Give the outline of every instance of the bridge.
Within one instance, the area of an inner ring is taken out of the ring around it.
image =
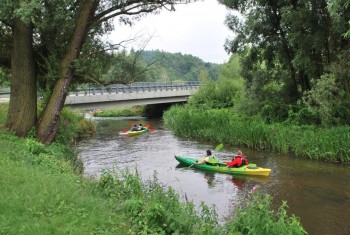
[[[200,86],[200,82],[187,81],[185,82],[142,82],[127,84],[128,85],[118,84],[101,87],[80,87],[75,92],[71,92],[66,98],[65,105],[75,109],[91,109],[127,106],[171,103],[186,102],[191,95],[196,92]]]
[[[65,105],[75,109],[92,109],[139,105],[172,103],[183,102],[187,102],[189,97],[190,96],[197,91],[201,84],[199,82],[189,81],[182,81],[178,82],[140,82],[128,84],[117,84],[106,86],[95,87],[89,86],[80,86],[75,91],[68,94],[65,101]],[[10,95],[10,88],[0,91],[0,102],[8,102]]]

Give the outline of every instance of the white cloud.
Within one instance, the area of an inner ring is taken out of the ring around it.
[[[136,35],[145,34],[142,39],[129,45],[129,47],[140,48],[151,34],[152,37],[145,49],[147,50],[158,49],[173,53],[180,52],[183,54],[190,54],[198,57],[207,62],[220,63],[228,62],[229,55],[225,51],[223,46],[226,38],[230,37],[232,34],[224,24],[225,16],[229,11],[215,0],[206,0],[203,1],[182,5],[175,6],[176,11],[174,12],[163,10],[158,15],[149,15],[143,18],[132,26],[116,25],[115,30],[108,38],[116,43],[127,39],[132,38]]]

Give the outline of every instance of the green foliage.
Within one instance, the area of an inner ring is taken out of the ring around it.
[[[31,154],[38,155],[43,152],[45,151],[45,145],[39,142],[38,143],[35,139],[31,139],[29,138],[27,139],[26,140],[26,145],[28,150]]]
[[[330,66],[329,72],[321,76],[321,79],[315,81],[312,89],[305,93],[303,100],[310,111],[311,112],[320,119],[322,125],[326,126],[331,125],[346,125],[350,124],[350,92],[349,83],[350,79],[349,70],[350,63],[347,57],[350,55],[350,51],[343,51],[338,57],[338,61],[334,63]],[[346,87],[346,89],[342,88]]]
[[[139,54],[135,53],[130,53],[128,56],[125,51],[113,55],[111,67],[107,71],[102,77],[102,80],[107,81],[114,81],[120,83],[129,83],[134,82],[143,81],[147,80],[147,66],[139,59]]]
[[[134,116],[138,116],[142,114],[143,112],[143,108],[141,107],[119,107],[121,108],[116,108],[104,109],[100,112],[96,112],[94,115],[94,116],[99,117],[119,117],[124,116],[122,117]]]
[[[289,109],[288,112],[288,117],[286,121],[285,122],[286,125],[312,125],[319,124],[320,122],[319,117],[314,113],[310,111],[311,110],[301,105],[296,108],[300,108],[294,111],[293,108]]]
[[[341,115],[349,116],[349,112],[347,110],[346,103],[343,102],[345,94],[336,84],[336,80],[334,75],[323,75],[322,79],[318,80],[312,90],[308,91],[304,97],[304,101],[309,109],[314,115],[319,116],[322,124],[326,125],[343,124],[341,123],[344,119]]]
[[[250,148],[264,150],[270,150],[278,152],[287,153],[293,152],[296,155],[318,160],[350,162],[350,141],[350,126],[326,128],[318,128],[314,126],[301,126],[288,124],[266,124],[260,116],[250,117],[242,115],[238,115],[231,111],[226,109],[209,110],[197,109],[190,106],[174,106],[164,113],[164,123],[173,130],[175,134],[187,137],[192,137],[219,142],[227,143],[236,146],[244,146]]]
[[[239,56],[237,55],[232,55],[227,63],[223,64],[220,69],[220,78],[233,79],[237,79],[241,78],[240,71],[241,73],[241,68]]]
[[[350,38],[346,38],[343,34],[348,34],[350,18],[348,1],[258,1],[220,0],[219,2],[232,9],[239,11],[243,17],[231,15],[226,18],[226,25],[234,32],[235,36],[232,40],[227,40],[226,50],[241,55],[241,73],[246,82],[245,96],[240,106],[239,111],[254,115],[259,114],[269,123],[280,122],[287,120],[291,111],[295,113],[305,109],[305,104],[299,101],[305,96],[310,102],[307,106],[309,112],[315,116],[316,125],[320,119],[323,125],[331,125],[348,124],[349,116],[348,112],[349,96],[349,90],[348,65]],[[339,102],[333,110],[332,102],[328,102],[320,94],[330,92],[319,80],[325,80],[325,84],[333,85],[329,82],[329,76],[335,76],[337,89],[332,91],[336,99],[332,101]]]
[[[306,234],[299,221],[293,214],[290,218],[286,211],[287,205],[285,201],[276,213],[273,211],[271,201],[269,195],[262,196],[261,194],[253,195],[249,195],[243,203],[243,208],[237,208],[235,217],[231,218],[223,225],[219,225],[217,214],[214,207],[209,207],[202,201],[199,213],[195,212],[194,205],[190,202],[181,202],[178,194],[171,188],[167,188],[159,182],[154,175],[154,179],[143,182],[138,174],[133,174],[127,170],[123,170],[118,176],[108,173],[104,173],[101,177],[95,190],[100,193],[105,197],[109,198],[113,201],[123,202],[122,204],[123,210],[129,218],[132,229],[131,234]]]
[[[236,210],[236,217],[235,217],[225,225],[228,234],[232,234],[235,232],[239,232],[239,234],[248,234],[274,235],[287,234],[294,235],[298,235],[307,234],[300,223],[299,219],[293,215],[290,218],[287,214],[287,205],[284,200],[281,205],[275,213],[272,209],[272,201],[269,195],[264,196],[260,193],[256,193],[258,194],[250,195],[244,203],[242,207],[237,207]]]
[[[149,78],[150,81],[190,81],[213,80],[217,80],[219,76],[220,65],[209,63],[204,62],[200,59],[191,55],[184,55],[180,53],[170,53],[157,50],[151,51],[144,51],[141,53],[141,57],[145,64],[152,65],[150,69]]]
[[[59,143],[66,144],[70,143],[76,139],[78,137],[82,137],[87,135],[91,135],[95,132],[96,128],[92,121],[84,118],[83,115],[78,115],[74,113],[67,108],[64,108],[61,113],[61,117],[59,126],[55,141]]]
[[[59,155],[64,156],[67,152],[65,146],[56,144],[47,149],[34,141],[18,138],[10,134],[0,134],[0,164],[1,180],[6,183],[2,184],[0,191],[0,206],[1,210],[0,229],[0,234],[47,234],[49,230],[53,234],[127,234],[127,227],[125,223],[126,219],[122,217],[119,213],[115,213],[115,205],[93,193],[93,189],[95,184],[73,173],[71,163],[65,160],[56,158]]]
[[[235,99],[238,99],[242,92],[244,82],[240,79],[221,78],[217,81],[207,81],[190,99],[189,104],[198,107],[205,108],[203,109],[210,108],[224,108],[233,107],[235,104]]]
[[[4,68],[0,67],[0,92],[2,87],[3,86],[4,86],[8,87],[10,84],[10,77],[9,70],[8,70]]]
[[[142,182],[139,175],[130,173],[127,169],[121,173],[119,177],[106,173],[101,176],[96,190],[106,196],[112,198],[113,201],[123,202],[123,209],[128,217],[132,228],[132,234],[222,234],[222,227],[218,224],[217,215],[214,208],[210,208],[202,203],[200,216],[195,210],[194,205],[190,202],[181,202],[178,194],[171,188],[166,188],[164,185],[160,184],[155,176],[153,180]]]
[[[3,124],[5,123],[7,117],[8,109],[9,104],[7,103],[0,103],[0,124],[4,125]],[[0,131],[1,129],[1,127],[3,126],[0,126]]]

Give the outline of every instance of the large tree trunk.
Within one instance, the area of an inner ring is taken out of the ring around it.
[[[23,137],[27,136],[28,132],[34,127],[37,115],[37,92],[36,83],[35,64],[33,54],[33,40],[32,35],[33,33],[32,24],[23,22],[21,19],[17,18],[14,20],[13,35],[13,47],[11,55],[11,87],[10,100],[7,120],[5,126],[9,129],[15,132],[18,136]]]
[[[72,64],[78,57],[80,53],[90,25],[92,17],[98,5],[98,1],[89,0],[80,2],[82,2],[77,18],[74,31],[71,37],[69,45],[61,63],[61,67],[60,78],[56,83],[48,103],[42,113],[37,126],[37,139],[45,145],[49,145],[54,139],[56,135],[59,123],[61,110],[62,110],[69,88],[73,78],[73,71]]]

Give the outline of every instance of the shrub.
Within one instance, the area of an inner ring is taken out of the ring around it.
[[[301,225],[299,219],[293,215],[289,217],[286,210],[288,208],[286,202],[283,201],[281,205],[276,212],[271,209],[272,207],[271,197],[267,194],[264,196],[259,192],[249,197],[243,202],[243,207],[236,207],[236,216],[228,222],[225,226],[228,234],[235,234],[233,233],[242,234],[253,235],[257,234],[262,235],[278,235],[282,234],[299,235],[308,234]]]

